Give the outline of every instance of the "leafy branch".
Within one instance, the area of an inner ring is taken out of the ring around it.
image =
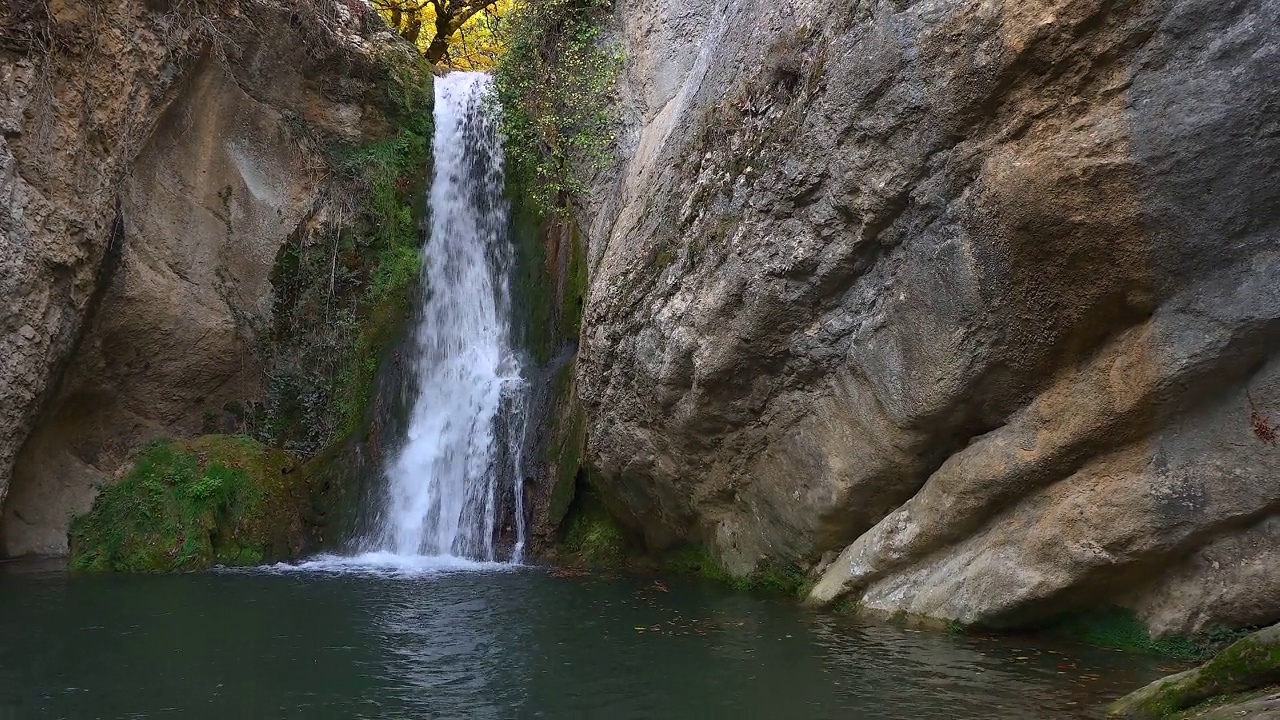
[[[494,97],[502,107],[504,147],[509,173],[543,213],[562,202],[565,196],[584,192],[588,173],[610,166],[615,159],[616,127],[616,80],[623,58],[619,50],[603,42],[601,25],[612,0],[538,0],[522,5],[504,23],[502,38],[508,52],[495,68]]]
[[[427,60],[433,64],[452,64],[455,43],[462,39],[461,32],[478,15],[483,13],[493,19],[499,19],[511,6],[511,0],[373,0],[373,5],[405,39],[421,49]],[[474,58],[465,65],[474,65]],[[430,34],[424,37],[424,30]]]

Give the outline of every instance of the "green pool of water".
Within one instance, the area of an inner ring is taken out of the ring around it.
[[[0,718],[25,718],[798,718],[1014,720],[1098,717],[1101,703],[1161,674],[1152,660],[1104,650],[1021,639],[970,637],[861,624],[779,600],[751,596],[694,580],[591,574],[569,577],[544,569],[395,572],[253,571],[145,577],[68,574],[55,565],[0,563]]]

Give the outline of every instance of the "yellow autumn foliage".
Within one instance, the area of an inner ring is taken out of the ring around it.
[[[421,52],[433,63],[443,67],[466,70],[488,70],[494,66],[504,49],[498,39],[498,26],[520,0],[372,0],[375,7],[391,26],[407,39],[417,45]]]

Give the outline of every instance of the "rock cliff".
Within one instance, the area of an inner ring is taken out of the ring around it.
[[[1198,632],[1213,624],[1254,625],[1280,620],[1280,452],[1273,429],[1280,416],[1280,104],[1280,3],[1273,0],[866,0],[836,5],[812,0],[619,0],[609,28],[623,55],[621,163],[596,179],[578,211],[590,241],[590,283],[576,381],[587,419],[587,454],[617,514],[655,549],[704,542],[730,573],[742,575],[765,562],[799,564],[818,579],[810,601],[852,600],[865,610],[1017,627],[1090,606],[1132,607],[1154,632]]]
[[[18,0],[0,12],[0,358],[0,555],[65,554],[70,516],[87,511],[100,483],[112,477],[140,443],[156,437],[243,431],[244,406],[262,398],[273,349],[264,343],[275,320],[272,271],[284,246],[309,247],[353,204],[333,177],[331,147],[364,143],[391,131],[386,108],[388,67],[417,55],[394,39],[362,3],[300,3],[267,1],[117,0],[100,3]]]

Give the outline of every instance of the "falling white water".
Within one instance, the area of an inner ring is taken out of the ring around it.
[[[420,325],[416,328],[411,370],[416,377],[417,391],[405,444],[386,470],[388,487],[375,536],[365,549],[381,557],[446,556],[494,562],[501,496],[508,487],[514,502],[515,546],[510,561],[519,562],[524,540],[523,496],[520,466],[527,388],[511,338],[509,283],[511,251],[508,235],[508,209],[504,194],[502,153],[496,125],[483,101],[490,79],[483,73],[453,72],[436,79],[434,173],[430,194],[430,237],[423,251],[423,288]]]

